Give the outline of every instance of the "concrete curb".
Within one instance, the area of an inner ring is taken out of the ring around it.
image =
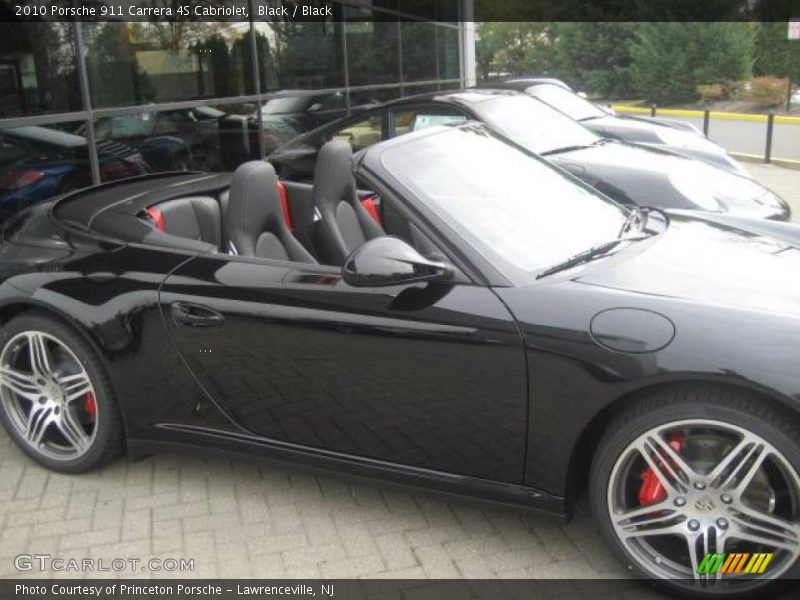
[[[800,161],[787,159],[775,158],[771,158],[771,163],[764,163],[764,155],[756,155],[730,152],[729,154],[735,158],[744,162],[757,163],[764,165],[769,165],[769,164],[789,169],[800,170]]]
[[[733,113],[727,112],[711,111],[708,116],[712,119],[720,119],[761,122],[767,123],[768,115],[764,114]],[[700,110],[657,108],[656,116],[665,116],[704,117],[704,111]],[[638,107],[623,105],[612,105],[611,108],[619,112],[651,115],[651,109],[646,107]],[[785,124],[800,125],[800,117],[784,115],[775,115],[774,120],[775,124]]]

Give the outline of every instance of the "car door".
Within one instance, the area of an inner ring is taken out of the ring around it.
[[[176,270],[161,286],[161,303],[170,336],[200,384],[223,412],[248,432],[264,438],[348,455],[521,484],[526,428],[526,365],[519,332],[509,311],[489,288],[467,282],[422,284],[382,288],[357,288],[347,285],[336,268],[218,255],[199,256]]]

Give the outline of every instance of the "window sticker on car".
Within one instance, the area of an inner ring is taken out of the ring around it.
[[[414,123],[413,131],[419,131],[433,126],[442,125],[448,125],[460,123],[466,120],[466,117],[462,115],[426,115],[418,114]]]

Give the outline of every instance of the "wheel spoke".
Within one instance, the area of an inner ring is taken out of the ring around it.
[[[33,402],[41,395],[40,388],[36,382],[36,378],[32,375],[28,374],[6,367],[0,369],[0,385],[5,386],[17,395]]]
[[[712,527],[702,529],[696,533],[686,535],[693,578],[707,580],[721,578],[721,572],[703,574],[698,572],[700,565],[707,554],[715,554],[724,552],[725,544],[725,537],[719,535],[719,531]]]
[[[743,492],[758,472],[769,453],[764,444],[746,437],[738,443],[713,470],[709,478],[712,488]]]
[[[649,437],[649,441],[657,448],[660,455],[667,457],[669,463],[681,478],[682,482],[688,483],[691,474],[696,474],[694,470],[673,448],[673,447],[658,434]]]
[[[781,548],[795,552],[800,551],[800,525],[788,522],[772,515],[765,514],[747,507],[740,506],[733,510],[731,520],[737,526],[731,534],[732,537],[761,544],[766,544],[777,548]]]
[[[54,420],[53,408],[49,405],[41,405],[34,403],[31,407],[27,420],[25,435],[26,440],[33,446],[37,448],[41,445],[44,435],[51,424]]]
[[[683,516],[673,509],[665,508],[657,508],[661,505],[655,505],[632,510],[618,517],[615,521],[615,527],[621,537],[626,538],[669,534],[678,532],[676,526],[684,520]]]
[[[43,334],[36,332],[32,332],[27,335],[27,340],[29,351],[30,364],[33,371],[36,375],[43,376],[49,376],[52,372],[50,364],[50,358],[46,340]]]
[[[57,381],[64,391],[67,401],[72,401],[83,396],[92,390],[92,386],[88,376],[85,372],[81,373],[59,377],[58,376]]]
[[[764,545],[773,548],[786,550],[793,553],[797,553],[798,547],[796,543],[792,544],[784,540],[776,540],[776,538],[764,536],[747,528],[747,529],[739,527],[735,533],[731,533],[730,537],[743,541],[758,545]]]
[[[57,422],[57,427],[66,440],[79,452],[83,451],[89,441],[89,438],[82,426],[74,417],[71,411],[66,407],[60,414],[60,418]]]
[[[668,444],[663,443],[658,434],[648,436],[641,441],[638,447],[639,452],[646,461],[669,495],[670,491],[680,494],[685,493],[688,488],[688,474],[691,470],[682,458],[677,455]]]

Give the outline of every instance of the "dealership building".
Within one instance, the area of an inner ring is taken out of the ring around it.
[[[264,156],[276,146],[302,132],[370,104],[419,93],[456,88],[474,83],[474,30],[471,21],[473,0],[351,0],[305,2],[327,10],[332,16],[321,19],[252,18],[274,1],[242,0],[249,7],[250,21],[181,22],[157,21],[63,21],[35,19],[13,22],[13,14],[4,14],[0,46],[0,212],[13,212],[44,198],[90,184],[151,172],[191,169],[229,170],[246,160]]]

